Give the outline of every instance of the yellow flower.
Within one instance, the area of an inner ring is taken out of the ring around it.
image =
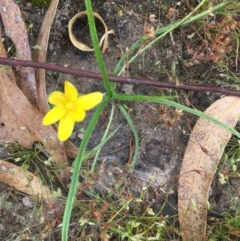
[[[70,136],[72,134],[75,122],[83,121],[86,115],[86,111],[91,109],[97,105],[101,102],[103,98],[103,94],[100,92],[95,92],[80,96],[79,97],[77,89],[68,81],[65,81],[64,86],[64,93],[59,91],[55,91],[51,93],[48,99],[49,103],[55,105],[45,116],[43,120],[43,125],[50,125],[58,121],[59,121],[58,132],[58,136],[60,141],[66,141]]]

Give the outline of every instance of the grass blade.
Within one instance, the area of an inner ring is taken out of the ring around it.
[[[109,81],[107,71],[104,63],[102,54],[99,46],[99,42],[97,34],[95,22],[94,17],[92,13],[93,12],[91,2],[90,0],[85,0],[85,4],[87,12],[88,21],[92,42],[94,49],[96,59],[101,73],[107,94],[107,95],[111,97],[113,93],[114,89],[113,84]]]
[[[94,171],[98,157],[103,146],[106,142],[107,136],[112,123],[114,111],[114,104],[113,102],[112,107],[109,119],[108,124],[105,131],[98,149],[97,150],[92,164],[91,171]]]
[[[155,35],[160,35],[147,44],[141,49],[141,53],[142,53],[149,48],[156,42],[158,41],[172,31],[177,28],[191,23],[208,15],[211,13],[216,11],[222,8],[228,4],[226,3],[221,3],[216,6],[210,8],[194,16],[192,16],[199,8],[205,4],[205,2],[208,2],[208,0],[204,0],[190,13],[187,16],[180,20],[172,23],[155,31]],[[139,46],[145,42],[148,38],[147,36],[143,36],[138,40],[129,48],[128,53],[123,55],[121,59],[118,62],[113,72],[115,74],[113,75],[118,75],[120,76],[123,72],[126,66],[124,64],[127,57],[128,57],[128,64],[132,62],[140,55],[138,51],[136,54],[134,54],[130,59],[129,56],[134,53]]]
[[[212,117],[208,115],[207,115],[200,111],[195,109],[193,109],[183,105],[170,100],[165,97],[153,96],[134,95],[120,94],[115,94],[114,97],[116,99],[124,101],[149,101],[157,103],[159,103],[174,107],[182,110],[197,116],[201,118],[203,118],[221,127],[230,132],[239,138],[240,138],[240,133],[233,128],[224,123],[223,123]]]
[[[99,117],[105,107],[108,103],[110,98],[106,98],[98,107],[95,112],[91,119],[90,123],[89,123],[84,136],[80,145],[77,157],[76,158],[73,165],[73,173],[72,177],[69,191],[66,206],[64,212],[63,221],[62,232],[62,236],[61,240],[63,241],[67,241],[68,239],[68,233],[70,221],[71,214],[77,190],[79,173],[84,159],[84,156],[85,150],[91,135],[95,127]]]
[[[131,118],[131,117],[126,110],[121,104],[119,107],[119,108],[123,115],[127,121],[128,124],[130,128],[133,133],[134,141],[134,148],[135,148],[133,157],[131,161],[131,169],[133,169],[137,160],[137,157],[139,153],[139,140],[137,131],[135,126]]]

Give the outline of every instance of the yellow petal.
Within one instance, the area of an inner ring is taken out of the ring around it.
[[[97,105],[101,102],[103,98],[103,94],[100,92],[95,92],[91,93],[81,96],[77,99],[77,105],[80,106],[85,110],[89,110],[96,106]]]
[[[69,115],[71,116],[74,121],[79,122],[83,120],[84,120],[84,119],[86,115],[85,111],[84,110],[81,106],[78,106],[74,107],[70,112],[69,110]]]
[[[55,91],[53,92],[49,95],[48,102],[54,105],[63,105],[65,101],[65,97],[64,93],[63,93],[59,91]]]
[[[71,135],[73,131],[74,125],[74,121],[71,117],[70,115],[66,115],[60,120],[58,128],[58,137],[60,141],[64,141],[68,139]]]
[[[50,125],[56,122],[62,118],[66,113],[66,110],[63,108],[57,106],[53,108],[47,113],[43,119],[43,125]]]
[[[78,92],[74,85],[72,85],[69,81],[65,81],[64,84],[64,90],[65,98],[69,101],[75,102],[76,101],[78,96]]]

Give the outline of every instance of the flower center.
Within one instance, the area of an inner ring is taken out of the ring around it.
[[[74,106],[74,103],[72,102],[67,102],[65,105],[66,109],[68,110],[72,110]]]

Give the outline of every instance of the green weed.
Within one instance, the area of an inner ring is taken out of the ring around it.
[[[89,201],[90,208],[83,212],[79,221],[83,233],[93,229],[98,231],[102,240],[163,240],[167,235],[168,230],[172,231],[174,236],[179,237],[179,233],[175,227],[168,224],[167,218],[163,217],[161,213],[154,213],[150,205],[141,206],[144,203],[142,198],[138,199],[131,195],[126,195],[125,191],[120,191],[122,182],[114,187],[116,192],[108,191],[103,198],[90,191],[91,201]],[[74,162],[74,166],[72,178],[65,209],[62,227],[62,241],[68,240],[68,232],[70,224],[71,213],[75,204],[75,197],[78,189],[79,181],[79,175],[82,171],[86,147],[100,115],[111,99],[119,101],[143,101],[160,103],[178,108],[213,122],[218,125],[234,134],[239,138],[240,134],[234,129],[204,114],[200,111],[187,107],[171,100],[175,97],[157,96],[148,96],[116,93],[115,86],[108,79],[107,72],[98,43],[98,39],[96,31],[91,2],[90,0],[85,0],[85,4],[87,12],[88,20],[92,42],[95,50],[95,54],[103,80],[106,91],[106,96],[104,101],[99,105],[90,122],[85,132],[85,135],[80,145],[78,154]],[[189,25],[208,18],[215,11],[221,12],[225,7],[229,6],[230,2],[218,3],[212,5],[210,1],[203,0],[199,5],[183,18],[159,29],[155,30],[156,38],[150,41],[146,41],[148,37],[144,36],[135,42],[128,50],[127,54],[124,54],[118,63],[113,73],[116,75],[120,75],[125,71],[126,65],[131,63],[155,43],[159,41],[172,32],[177,28]],[[126,119],[134,135],[135,149],[135,155],[131,165],[134,165],[138,151],[138,138],[136,129],[132,121],[130,116],[124,107],[119,104],[119,108]],[[168,71],[177,74],[177,65],[172,65],[172,69]],[[118,193],[116,200],[112,198]],[[81,206],[85,201],[81,200]],[[237,47],[235,53],[239,52]],[[91,240],[91,233],[88,239]],[[128,59],[126,64],[126,58]],[[140,209],[141,211],[135,211]]]

